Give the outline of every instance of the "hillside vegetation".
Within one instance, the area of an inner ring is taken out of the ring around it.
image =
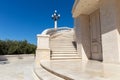
[[[0,55],[6,55],[19,54],[34,54],[36,49],[36,45],[28,43],[27,40],[20,41],[12,40],[0,40]]]

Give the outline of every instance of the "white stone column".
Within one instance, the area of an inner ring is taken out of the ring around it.
[[[117,2],[118,3],[120,4],[120,1],[118,0],[101,0],[100,8],[101,24],[102,41],[102,43],[103,57],[103,61],[105,62],[116,63],[120,62],[120,38],[119,27],[120,21],[118,21],[120,18],[118,14],[120,14],[120,12],[117,11],[117,9],[120,9],[120,7],[117,6]]]
[[[43,60],[50,60],[50,52],[49,41],[49,37],[51,36],[47,35],[37,35],[37,44],[36,57],[35,62],[37,67],[38,66],[40,65],[40,61]]]
[[[37,49],[49,49],[49,37],[51,36],[47,35],[43,35],[39,34],[37,36]]]
[[[81,38],[80,25],[80,17],[76,17],[78,18],[74,18],[74,22],[75,28],[74,26],[76,40],[77,48],[77,52],[80,56],[82,59],[82,54],[81,47],[82,49],[81,45],[82,43],[81,42]]]
[[[88,60],[90,57],[90,28],[89,30],[90,26],[89,21],[89,16],[87,15],[80,15],[79,17],[75,18],[75,30],[77,45],[77,50],[80,55],[82,58],[82,60]]]

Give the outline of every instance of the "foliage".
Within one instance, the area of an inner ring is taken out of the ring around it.
[[[19,54],[30,54],[35,53],[36,45],[28,43],[27,40],[20,41],[12,40],[0,40],[0,55],[6,55]]]

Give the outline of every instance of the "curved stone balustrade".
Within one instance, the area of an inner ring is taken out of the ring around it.
[[[40,66],[39,65],[41,60],[50,60],[50,55],[51,57],[50,53],[50,49],[51,51],[50,46],[50,39],[53,34],[60,33],[67,31],[71,31],[70,32],[74,29],[66,27],[65,27],[61,27],[56,30],[52,28],[44,30],[42,33],[37,35],[37,43],[36,56],[36,60],[35,58],[36,65]]]
[[[67,30],[72,30],[72,28],[66,27],[61,27],[56,30],[54,28],[50,28],[45,30],[40,34],[44,35],[51,35],[57,32],[59,32]]]

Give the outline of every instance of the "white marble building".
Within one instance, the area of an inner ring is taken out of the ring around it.
[[[74,4],[72,12],[74,20],[75,27],[75,31],[77,46],[77,52],[82,56],[80,57],[84,60],[90,60],[88,59],[103,61],[103,62],[118,63],[120,62],[120,0],[75,0],[75,4]]]

